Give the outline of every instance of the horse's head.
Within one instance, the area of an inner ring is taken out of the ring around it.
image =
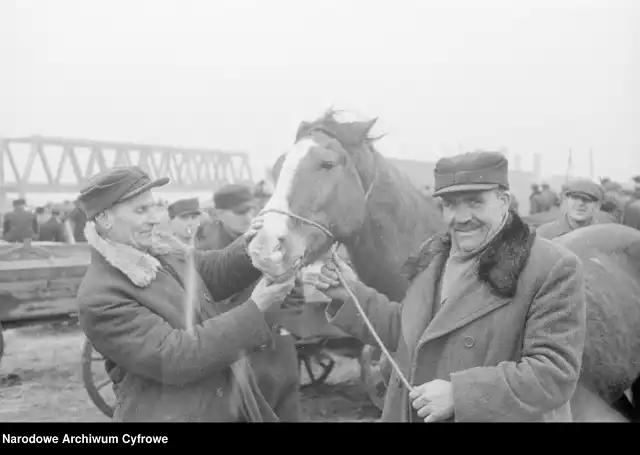
[[[358,122],[340,123],[336,119],[332,111],[314,122],[303,122],[299,127],[294,144],[279,158],[274,167],[275,188],[272,197],[263,209],[264,224],[261,230],[251,243],[249,248],[254,264],[273,276],[295,270],[297,265],[310,264],[326,252],[334,241],[345,240],[357,232],[365,220],[368,192],[375,180],[376,158],[369,132],[376,120]],[[278,270],[272,269],[274,260],[284,256],[283,266]]]

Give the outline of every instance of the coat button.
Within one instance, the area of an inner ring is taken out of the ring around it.
[[[204,296],[206,298],[204,299],[208,302],[211,302],[211,298],[206,292]]]
[[[221,388],[217,388],[216,393],[216,394],[218,397],[222,397],[224,393],[224,392],[223,388],[219,387]]]
[[[470,336],[466,336],[464,339],[464,346],[468,348],[470,348],[474,346],[475,342],[475,340]]]

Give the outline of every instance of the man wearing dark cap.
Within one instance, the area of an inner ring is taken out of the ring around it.
[[[449,227],[448,234],[432,236],[404,266],[411,284],[402,303],[390,302],[385,296],[357,281],[355,273],[343,263],[338,264],[381,339],[391,351],[397,351],[395,357],[412,390],[408,391],[395,372],[389,382],[382,419],[389,421],[572,421],[569,401],[578,383],[586,329],[586,310],[582,266],[577,256],[561,246],[536,236],[515,212],[509,211],[508,162],[502,154],[491,152],[473,152],[439,160],[435,169],[435,196],[442,199],[443,216]],[[346,291],[337,279],[335,264],[326,264],[315,285],[333,299],[327,310],[328,321],[367,344],[375,342]]]
[[[27,239],[35,239],[39,231],[39,227],[37,217],[34,213],[26,209],[26,201],[21,198],[15,200],[13,203],[14,210],[6,214],[3,221],[3,239],[8,242],[15,243],[20,243]]]
[[[273,334],[273,344],[268,348],[252,355],[250,361],[257,378],[259,387],[265,398],[281,421],[293,422],[299,420],[300,409],[299,380],[299,365],[294,339],[279,322],[278,311],[270,311],[265,314]],[[197,249],[204,250],[225,248],[244,232],[247,222],[254,216],[257,209],[254,194],[248,186],[233,184],[221,188],[214,196],[217,220],[209,220],[202,225],[202,236],[198,238]],[[302,283],[296,282],[295,287],[285,299],[282,306],[288,308],[304,305],[304,294]],[[234,308],[246,300],[257,283],[221,302],[220,306],[225,309]]]
[[[220,249],[222,245],[226,246],[247,230],[251,221],[257,215],[258,207],[253,192],[249,186],[241,184],[230,184],[222,187],[214,194],[214,203],[216,210],[216,218],[203,224],[197,235],[197,247],[202,250]]]
[[[600,211],[601,205],[604,199],[604,190],[598,183],[585,179],[575,179],[565,184],[564,191],[564,199],[565,209],[558,219],[542,225],[537,228],[537,235],[548,239],[552,239],[563,235],[581,227],[585,227],[598,222],[597,216]]]
[[[151,190],[168,183],[168,178],[153,180],[138,167],[113,168],[91,179],[82,189],[78,199],[87,216],[85,236],[92,249],[91,263],[78,291],[79,321],[89,341],[106,359],[105,366],[114,386],[117,401],[113,421],[272,421],[278,419],[260,392],[246,356],[265,348],[273,341],[264,314],[272,305],[282,301],[292,288],[293,280],[283,284],[270,284],[262,278],[245,301],[229,311],[223,311],[216,303],[242,290],[260,278],[260,272],[253,267],[246,251],[246,242],[251,239],[260,223],[257,219],[247,233],[223,250],[203,253],[187,248],[173,237],[157,229],[160,214]]]
[[[38,240],[46,242],[65,242],[65,237],[64,226],[60,219],[60,210],[54,207],[51,211],[49,218],[41,224],[40,223]]]
[[[195,246],[195,237],[199,228],[201,219],[201,213],[198,198],[192,198],[190,199],[181,199],[168,206],[168,214],[172,231],[174,235],[186,245],[193,247]]]

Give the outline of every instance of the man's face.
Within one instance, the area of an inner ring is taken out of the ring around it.
[[[192,239],[195,237],[197,231],[201,221],[201,215],[198,213],[188,213],[188,214],[177,216],[171,220],[171,226],[174,234],[181,238]]]
[[[98,222],[107,221],[108,234],[111,239],[117,242],[129,245],[140,250],[148,250],[152,245],[152,235],[156,227],[160,221],[160,213],[153,196],[149,190],[129,200],[117,205],[105,213],[105,218]]]
[[[600,208],[600,203],[584,195],[576,194],[567,194],[566,197],[567,216],[572,220],[579,222],[585,222],[592,219]]]
[[[228,210],[219,210],[218,216],[220,220],[227,229],[232,232],[239,235],[247,231],[250,226],[251,221],[258,213],[257,207],[253,206],[246,206]]]
[[[501,224],[508,211],[510,200],[510,194],[505,191],[491,190],[480,192],[461,192],[442,196],[442,211],[444,219],[448,224],[454,242],[462,252],[470,252],[480,247]]]

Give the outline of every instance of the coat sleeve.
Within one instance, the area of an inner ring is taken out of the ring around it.
[[[226,299],[250,286],[261,277],[261,272],[253,266],[244,246],[244,240],[241,236],[223,250],[195,251],[195,255],[198,271],[214,300],[219,301]]]
[[[582,265],[576,256],[570,253],[565,255],[554,264],[541,287],[535,295],[528,312],[524,333],[522,357],[519,361],[504,361],[493,367],[477,367],[450,374],[453,389],[455,421],[530,421],[539,419],[541,415],[556,409],[569,401],[576,387],[580,372],[586,332],[586,305]]]
[[[263,315],[251,299],[236,308],[207,320],[195,327],[193,333],[172,327],[158,315],[125,295],[106,291],[79,298],[79,321],[86,335],[96,350],[131,373],[168,385],[181,386],[198,381],[228,367],[247,352],[266,344],[270,341],[270,334]]]
[[[401,305],[388,299],[382,294],[360,282],[351,282],[350,287],[376,332],[387,349],[393,352],[397,350],[401,329]],[[349,334],[357,338],[365,344],[378,345],[365,323],[352,299],[343,302],[334,300],[327,306],[326,315],[328,322]]]

